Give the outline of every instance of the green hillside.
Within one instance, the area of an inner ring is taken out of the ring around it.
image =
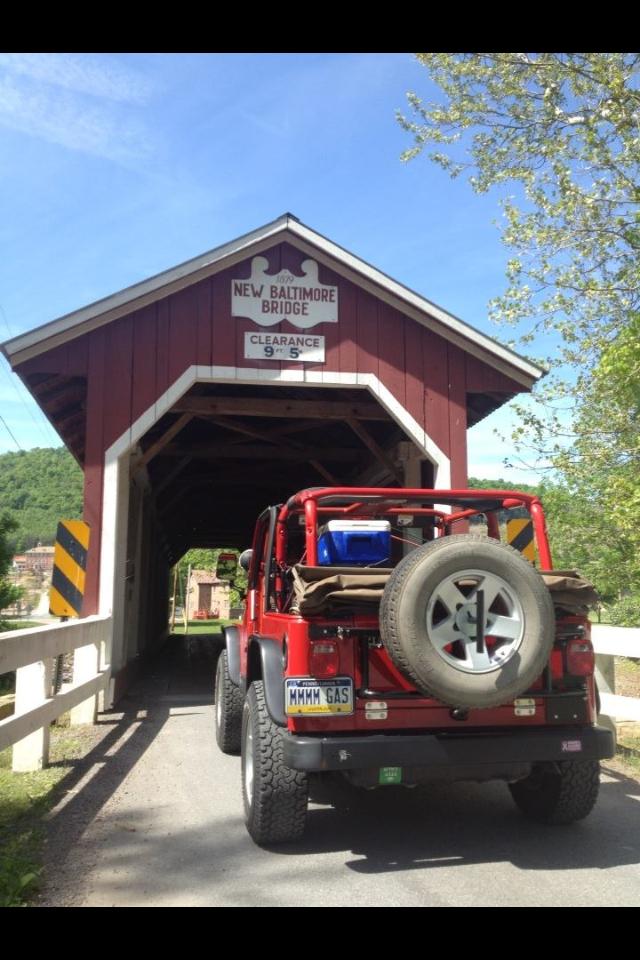
[[[83,473],[70,453],[64,447],[54,448],[38,448],[27,451],[10,452],[0,455],[0,512],[7,511],[17,522],[17,530],[8,537],[16,553],[31,548],[40,541],[44,544],[54,543],[58,519],[63,518],[82,518]]]

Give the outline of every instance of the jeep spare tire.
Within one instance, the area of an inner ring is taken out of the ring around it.
[[[393,662],[420,692],[454,707],[487,708],[514,701],[540,676],[549,658],[555,631],[555,615],[550,593],[535,568],[512,547],[488,537],[453,535],[428,543],[410,553],[396,566],[385,588],[380,607],[381,637]]]

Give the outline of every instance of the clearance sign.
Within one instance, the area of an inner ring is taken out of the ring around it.
[[[320,323],[338,323],[338,288],[318,281],[318,264],[309,258],[302,263],[303,276],[299,278],[286,269],[275,275],[267,275],[268,261],[263,256],[253,257],[250,279],[231,281],[232,316],[250,319],[262,328],[274,326],[286,321],[301,331],[307,331]],[[319,335],[282,333],[262,334],[247,332],[244,340],[245,358],[287,360],[306,362],[323,362],[325,357],[325,338]]]
[[[89,526],[85,521],[71,520],[61,520],[58,525],[56,538],[53,569],[50,593],[50,614],[62,617],[77,617],[81,614],[85,583],[85,575],[87,563],[87,554],[89,543]]]

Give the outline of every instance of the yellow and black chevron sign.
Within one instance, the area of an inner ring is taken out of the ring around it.
[[[86,522],[75,520],[61,520],[58,525],[55,547],[54,562],[50,593],[50,613],[55,616],[68,617],[78,617],[81,613],[84,592],[90,529]]]
[[[523,556],[533,564],[535,563],[535,554],[533,525],[530,519],[522,518],[518,519],[514,518],[507,521],[507,541],[509,545],[523,554]]]

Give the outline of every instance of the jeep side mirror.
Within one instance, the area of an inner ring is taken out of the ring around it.
[[[248,572],[251,563],[253,552],[254,551],[250,548],[243,551],[240,555],[238,562],[241,568]]]

